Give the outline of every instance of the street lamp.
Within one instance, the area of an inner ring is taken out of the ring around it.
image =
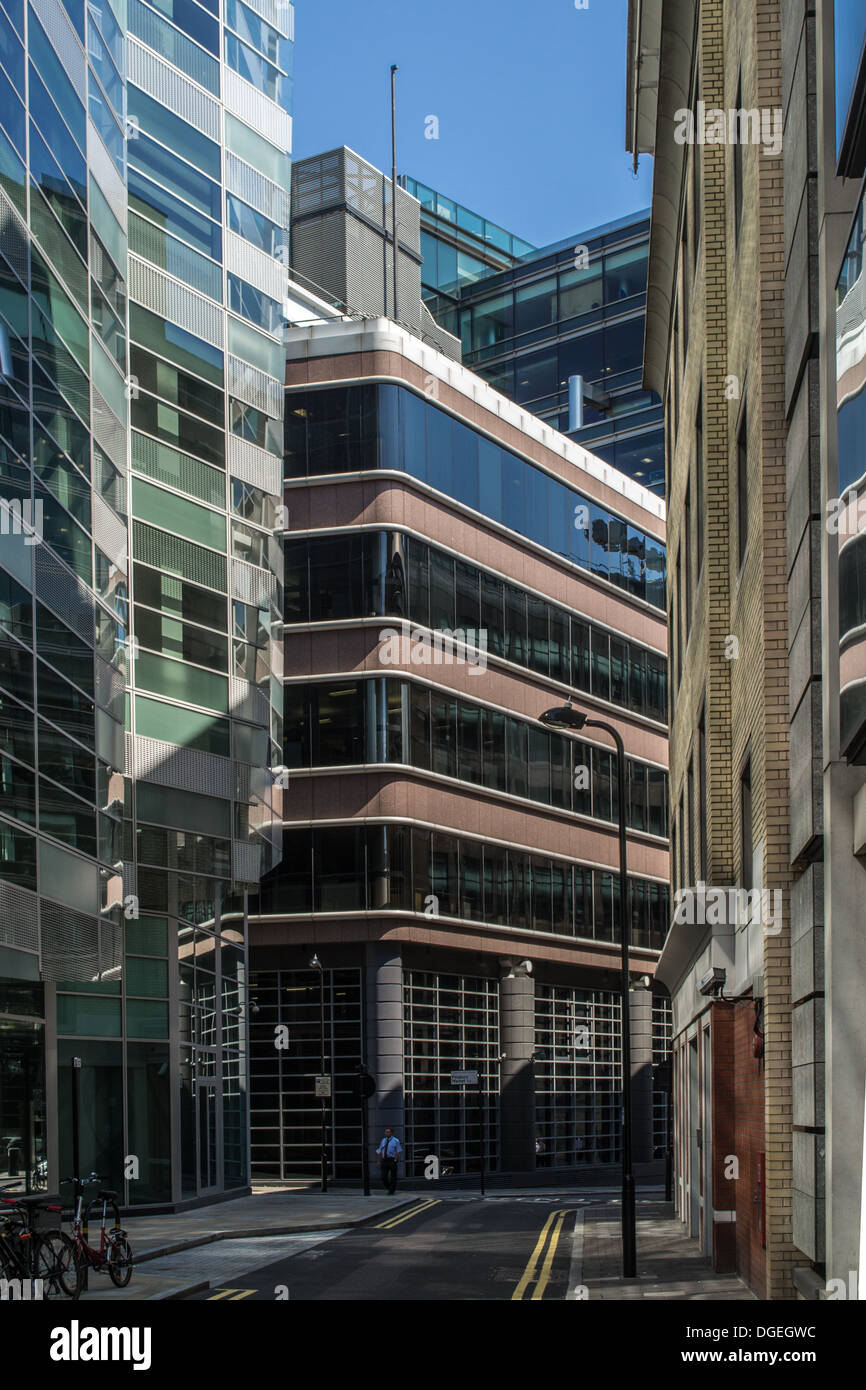
[[[325,1021],[324,1000],[324,970],[318,957],[315,953],[310,962],[310,968],[319,971],[320,991],[321,1079],[323,1083],[326,1073]],[[326,1096],[321,1094],[321,1193],[326,1193],[328,1189],[327,1178],[327,1123]]]
[[[613,739],[617,749],[618,783],[620,890],[622,1061],[622,1220],[623,1278],[636,1278],[636,1224],[635,1187],[632,1163],[632,1110],[631,1097],[629,932],[626,824],[626,773],[624,744],[618,730],[610,724],[589,718],[586,713],[573,707],[570,698],[565,706],[548,710],[539,717],[542,724],[576,733],[588,727],[605,730]]]

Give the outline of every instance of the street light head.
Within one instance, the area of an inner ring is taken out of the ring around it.
[[[586,724],[588,716],[568,703],[564,706],[545,711],[540,717],[540,722],[548,726],[565,728],[573,730],[582,730]]]

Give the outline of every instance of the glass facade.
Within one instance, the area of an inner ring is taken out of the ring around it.
[[[373,383],[350,387],[287,392],[285,467],[286,479],[355,473],[375,468],[400,471],[603,580],[660,609],[665,609],[665,544],[588,499],[553,476],[492,441],[406,388]]]
[[[357,968],[322,971],[308,970],[255,970],[251,977],[251,1160],[253,1175],[283,1179],[318,1171],[321,1155],[321,1103],[314,1095],[314,1077],[320,1074],[334,1075],[333,1097],[327,1108],[329,1150],[334,1178],[359,1178],[361,1170],[361,1119],[355,1085],[362,1054],[362,998],[361,973]],[[320,985],[324,983],[325,1063],[323,1072]],[[287,1029],[287,1046],[274,1046],[278,1030]]]
[[[284,761],[290,770],[399,763],[586,816],[595,820],[619,824],[616,758],[606,749],[585,744],[527,721],[455,696],[446,690],[396,679],[369,679],[286,685]],[[664,838],[667,832],[668,779],[666,770],[627,758],[627,828]]]
[[[429,310],[445,329],[461,339],[464,364],[488,380],[490,384],[658,495],[664,495],[665,481],[663,415],[659,397],[641,389],[649,239],[649,214],[579,234],[562,243],[536,250],[495,227],[415,180],[405,177],[402,184],[421,201],[423,294]],[[570,433],[568,382],[578,374],[612,399],[603,413],[586,403],[583,429]]]
[[[842,152],[848,120],[851,114],[866,43],[866,0],[834,0],[833,22],[834,26],[836,107],[836,138],[837,158]]]
[[[424,1178],[426,1156],[437,1155],[442,1175],[480,1173],[482,1136],[486,1171],[496,1172],[499,1166],[499,982],[487,979],[414,970],[403,971],[405,1100],[406,1110],[405,1167],[407,1177]],[[451,1086],[451,1070],[478,1070],[480,1087],[471,1087]]]
[[[429,921],[431,915],[445,919],[466,920],[585,939],[611,942],[618,939],[619,874],[464,836],[395,824],[347,824],[306,829],[286,828],[284,861],[262,881],[260,893],[250,910],[260,916],[308,916],[312,913],[413,912]],[[631,943],[636,947],[661,950],[669,923],[669,890],[667,884],[630,875]]]
[[[535,1026],[536,1134],[541,1146],[535,1157],[538,1168],[620,1162],[621,1058],[622,1033],[620,997],[611,992],[538,984],[535,996]]]
[[[417,627],[454,632],[484,634],[487,653],[531,671],[546,675],[647,718],[666,723],[667,657],[630,641],[488,571],[482,570],[410,535],[394,532],[339,533],[285,543],[285,624],[334,622],[371,617],[406,618]]]
[[[171,3],[42,0],[0,7],[0,336],[4,362],[0,380],[0,699],[6,730],[0,739],[0,993],[38,975],[56,985],[57,1068],[33,1083],[43,1119],[10,1119],[34,1164],[46,1129],[58,1128],[61,1171],[69,1173],[71,1057],[81,1057],[82,1163],[110,1175],[126,1204],[176,1200],[246,1183],[245,943],[242,894],[280,855],[270,788],[248,795],[252,765],[273,765],[282,731],[271,631],[280,619],[281,563],[265,498],[279,502],[282,422],[282,326],[272,310],[285,273],[275,260],[265,262],[233,222],[230,201],[241,187],[268,206],[287,240],[293,10],[287,3],[266,14],[235,0]],[[180,1078],[170,1075],[171,1045],[180,1044]],[[123,1158],[135,1153],[140,1176],[126,1179]]]
[[[863,350],[863,333],[866,322],[866,276],[864,272],[864,241],[866,237],[866,211],[861,200],[837,287],[836,325],[838,465],[837,493],[839,501],[834,514],[828,516],[828,526],[838,537],[839,636],[840,650],[840,746],[851,761],[861,762],[866,753],[866,534],[862,526],[866,480],[863,445],[866,440],[866,357]]]

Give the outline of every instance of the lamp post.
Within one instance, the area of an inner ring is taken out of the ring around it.
[[[632,1112],[631,1095],[629,931],[626,824],[626,773],[624,744],[618,730],[605,722],[592,719],[584,712],[574,708],[570,699],[565,706],[549,710],[540,716],[540,722],[549,727],[560,728],[575,733],[587,728],[597,728],[605,731],[613,738],[617,751],[618,774],[620,889],[622,1064],[622,1233],[624,1278],[636,1278],[636,1224],[635,1187],[632,1163]]]
[[[310,962],[310,967],[319,972],[320,988],[320,1027],[321,1049],[321,1077],[324,1082],[326,1073],[325,1022],[324,999],[324,970],[318,957],[315,953]],[[327,1174],[327,1121],[326,1098],[323,1094],[321,1100],[321,1193],[326,1193],[328,1189]]]

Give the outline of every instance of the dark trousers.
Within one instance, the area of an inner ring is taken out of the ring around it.
[[[390,1195],[395,1192],[397,1183],[397,1159],[384,1157],[382,1161],[381,1168],[381,1173],[383,1185]]]

